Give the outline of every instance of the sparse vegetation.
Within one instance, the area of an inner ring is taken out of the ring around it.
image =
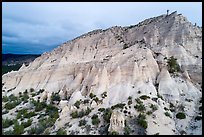
[[[115,131],[114,131],[109,134],[111,135],[119,135],[119,133]]]
[[[3,96],[2,101],[4,102],[8,102],[9,100],[10,99],[6,96]]]
[[[25,128],[31,126],[32,122],[32,120],[28,119],[30,120],[26,120],[28,121],[22,123],[23,127]]]
[[[2,119],[2,126],[3,128],[7,128],[14,124],[14,120],[11,120],[7,118],[6,119]]]
[[[16,135],[20,135],[24,133],[24,126],[20,124],[16,121],[14,124],[13,130],[13,134]]]
[[[100,108],[97,110],[101,112],[105,111],[105,108]]]
[[[150,97],[146,95],[142,95],[141,97],[140,95],[140,99],[141,99],[145,100],[150,98]]]

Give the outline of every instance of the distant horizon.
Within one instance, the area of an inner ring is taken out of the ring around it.
[[[55,48],[64,43],[91,31],[98,29],[107,29],[113,26],[119,26],[123,27],[137,24],[142,21],[149,18],[159,16],[166,13],[167,8],[170,14],[176,10],[178,14],[182,14],[184,16],[193,24],[202,27],[202,2],[132,2],[122,2],[124,3],[116,2],[96,2],[98,3],[90,2],[83,3],[77,2],[78,3],[70,2],[62,3],[58,2],[52,3],[47,2],[43,3],[22,2],[2,2],[2,54],[41,54],[45,52],[51,52]]]

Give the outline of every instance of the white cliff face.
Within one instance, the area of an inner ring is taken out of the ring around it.
[[[63,44],[52,51],[44,54],[37,58],[27,66],[22,66],[20,70],[11,72],[3,75],[2,80],[3,85],[2,89],[4,90],[3,94],[8,96],[12,94],[18,95],[19,92],[23,92],[27,89],[34,88],[36,92],[41,89],[45,89],[40,98],[41,101],[47,98],[49,103],[52,92],[59,92],[60,98],[68,102],[60,102],[63,116],[70,110],[63,104],[72,105],[78,100],[89,98],[89,94],[92,93],[99,97],[102,93],[107,92],[107,96],[100,105],[92,102],[92,108],[109,107],[118,103],[126,102],[129,96],[137,98],[142,95],[146,95],[152,98],[156,98],[159,93],[163,98],[166,104],[160,103],[161,107],[158,113],[158,118],[164,117],[164,111],[162,107],[171,103],[178,105],[184,103],[186,98],[194,101],[190,102],[193,107],[201,96],[202,84],[202,30],[200,27],[192,25],[186,18],[177,13],[173,13],[167,16],[163,15],[148,19],[134,26],[128,27],[113,27],[106,30],[99,30],[88,33]],[[177,76],[170,74],[167,68],[167,59],[174,56],[182,70]],[[168,122],[173,123],[168,126],[161,127],[157,127],[157,131],[164,135],[163,129],[169,129],[168,134],[179,134],[179,127],[175,127],[175,122],[180,123],[175,119],[168,118]],[[155,134],[152,122],[147,129],[147,134]],[[190,110],[191,115],[186,122],[188,122],[197,114]],[[171,129],[178,130],[178,131],[173,133]]]

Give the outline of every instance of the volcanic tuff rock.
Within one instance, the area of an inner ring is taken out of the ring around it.
[[[196,130],[191,130],[191,125],[198,112],[197,104],[202,94],[202,28],[191,24],[185,17],[174,12],[169,15],[163,15],[145,20],[136,25],[125,27],[116,26],[105,30],[96,30],[83,35],[73,40],[66,42],[52,51],[43,54],[27,66],[23,66],[19,71],[13,71],[2,76],[3,90],[4,95],[8,96],[12,94],[17,95],[27,89],[34,88],[36,92],[41,89],[45,89],[41,96],[41,100],[48,98],[49,100],[52,92],[59,93],[61,99],[69,101],[66,103],[59,103],[64,107],[63,112],[63,117],[70,121],[68,108],[74,105],[75,101],[89,99],[90,92],[98,97],[100,101],[93,101],[87,106],[85,105],[80,107],[90,107],[94,109],[91,113],[97,112],[97,109],[102,107],[106,108],[117,104],[127,102],[128,97],[132,97],[134,103],[134,99],[144,95],[151,97],[143,102],[146,107],[152,104],[158,105],[158,110],[154,112],[155,118],[147,117],[148,126],[146,130],[146,134],[153,134],[157,133],[164,134],[179,134],[183,130],[189,134],[201,134],[201,123]],[[185,120],[177,120],[174,112],[169,112],[172,116],[167,118],[164,113],[164,107],[169,108],[170,103],[175,106],[184,105],[187,117]],[[170,73],[167,66],[167,60],[172,56],[176,58],[181,70],[176,73]],[[132,116],[140,114],[130,107],[130,112]],[[107,97],[101,99],[101,95],[107,91]],[[58,121],[55,125],[57,130],[60,122]],[[78,134],[86,134],[84,130]],[[89,134],[99,134],[97,131]],[[193,101],[187,103],[186,99]],[[158,98],[155,102],[152,98]],[[158,96],[161,96],[161,100]]]

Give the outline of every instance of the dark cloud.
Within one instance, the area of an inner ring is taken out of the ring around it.
[[[87,3],[37,3],[25,2],[21,3],[9,2],[3,2],[2,7],[2,45],[3,53],[41,53],[52,50],[53,48],[58,46],[58,45],[95,29],[106,29],[112,26],[124,26],[136,24],[144,19],[163,14],[165,14],[168,8],[171,12],[176,10],[181,13],[189,19],[192,23],[196,23],[201,26],[202,22],[202,3],[177,3],[179,2],[173,3],[174,2],[168,3],[141,3],[143,2],[137,3]]]

